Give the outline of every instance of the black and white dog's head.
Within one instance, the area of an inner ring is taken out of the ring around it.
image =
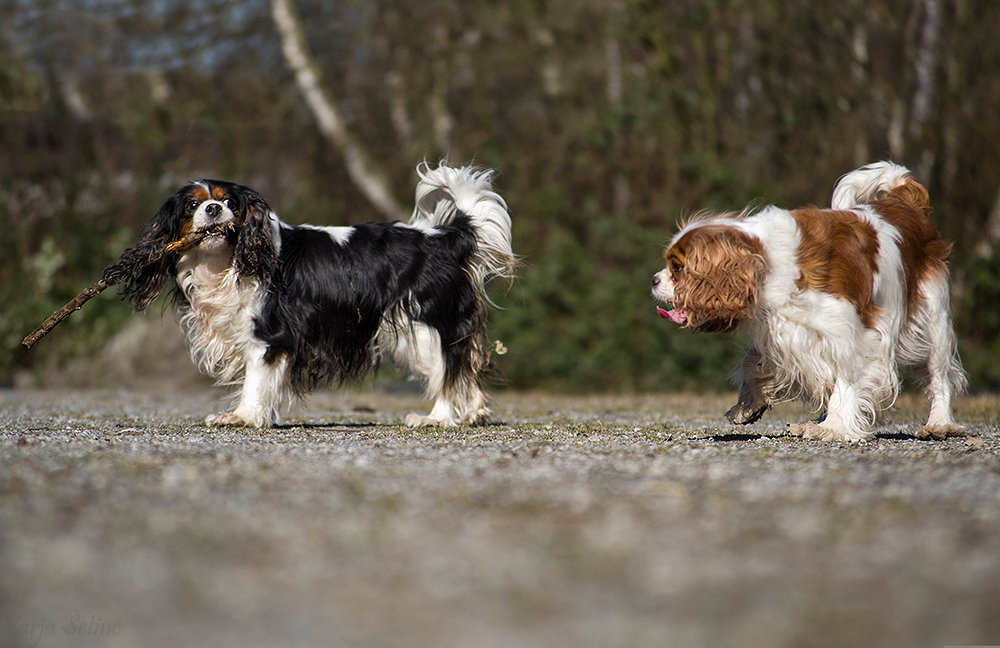
[[[219,230],[200,244],[203,249],[231,250],[233,263],[238,273],[268,282],[276,266],[278,247],[278,221],[264,198],[253,189],[230,182],[205,179],[183,186],[163,204],[146,225],[137,244],[130,252],[150,255],[173,242],[179,241],[191,233],[206,230]],[[121,292],[138,312],[145,309],[159,294],[168,280],[176,271],[177,256],[167,255],[123,281]]]

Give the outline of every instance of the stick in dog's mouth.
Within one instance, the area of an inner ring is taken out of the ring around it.
[[[117,284],[134,269],[129,268],[134,264],[125,264],[124,260],[130,250],[127,250],[119,261],[105,269],[104,277],[81,292],[64,306],[50,315],[39,327],[22,341],[23,346],[30,348],[58,324],[84,305],[88,301],[110,286]],[[153,255],[142,263],[142,267],[149,266],[170,254],[183,252],[196,246],[209,236],[220,236],[227,237],[236,231],[236,221],[229,221],[217,226],[191,233],[165,246],[161,253]]]
[[[235,232],[236,226],[235,220],[231,220],[219,225],[189,233],[184,237],[167,245],[164,250],[164,254],[168,254],[172,253],[185,251],[199,244],[206,238],[213,236],[227,237],[231,234]]]

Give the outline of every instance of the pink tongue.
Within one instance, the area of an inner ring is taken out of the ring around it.
[[[660,317],[674,322],[678,324],[684,324],[687,318],[687,314],[685,311],[676,309],[667,311],[657,306],[657,312]]]

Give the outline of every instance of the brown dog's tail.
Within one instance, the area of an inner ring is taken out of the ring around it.
[[[887,191],[886,197],[894,198],[902,201],[924,212],[925,215],[930,213],[931,208],[927,189],[912,178],[908,176],[903,183]]]
[[[841,177],[834,189],[831,204],[832,209],[847,209],[891,196],[925,212],[930,210],[928,191],[913,179],[909,170],[903,166],[885,161],[864,166]]]

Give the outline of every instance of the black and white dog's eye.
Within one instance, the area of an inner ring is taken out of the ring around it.
[[[231,199],[227,198],[222,201],[223,205],[227,208],[232,210],[233,206]]]
[[[190,212],[196,210],[200,203],[200,202],[196,200],[193,200],[188,203],[187,208]]]

